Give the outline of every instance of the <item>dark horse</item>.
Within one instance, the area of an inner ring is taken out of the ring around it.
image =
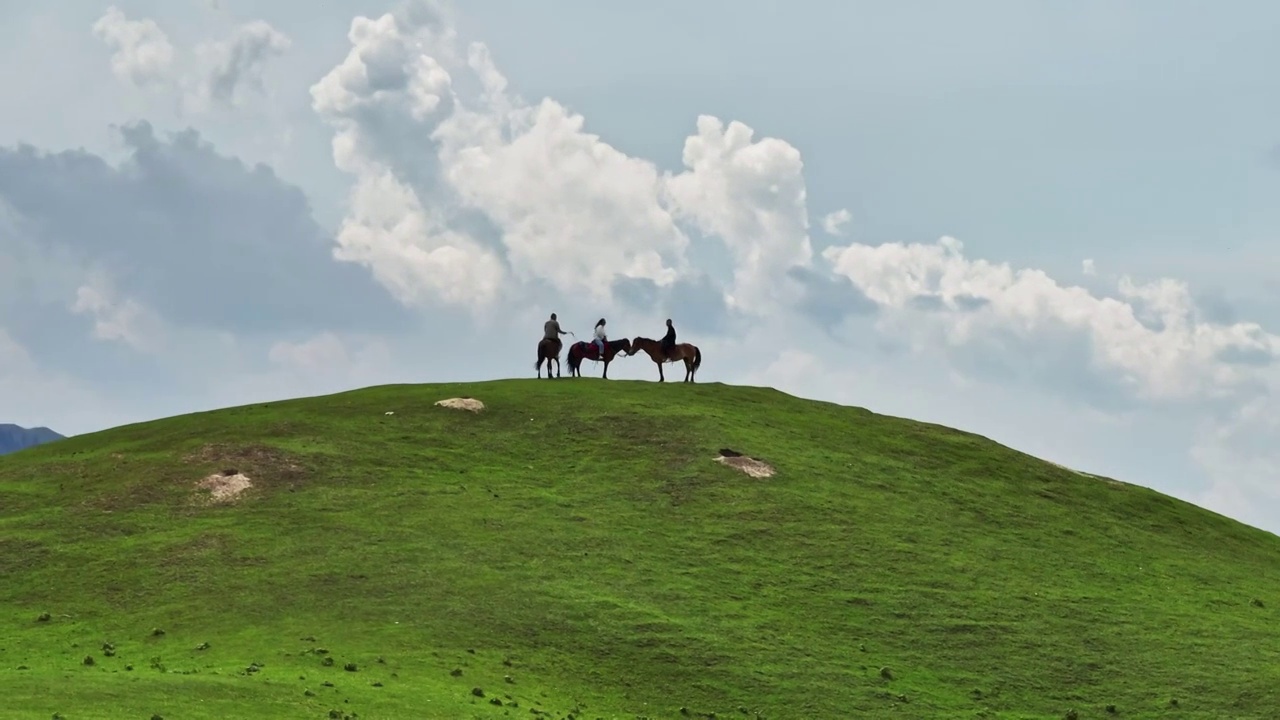
[[[684,382],[694,382],[694,375],[700,366],[702,358],[700,350],[697,346],[687,343],[677,343],[671,349],[669,355],[664,356],[660,341],[642,337],[637,337],[632,341],[629,356],[643,350],[658,366],[661,383],[665,380],[662,366],[664,362],[672,362],[683,360],[686,368],[686,374]]]
[[[553,339],[549,338],[543,338],[538,345],[538,356],[535,368],[538,372],[538,377],[541,378],[541,367],[544,360],[546,360],[548,372],[547,378],[552,380],[551,369],[552,360],[556,366],[556,373],[555,377],[560,377],[560,364],[559,355],[562,348],[562,341],[558,338]]]
[[[632,355],[630,340],[625,339],[606,341],[604,357],[599,357],[599,352],[596,345],[593,341],[579,341],[570,346],[568,352],[568,362],[571,376],[581,377],[580,368],[582,360],[603,360],[604,364],[603,378],[607,380],[607,371],[609,363],[619,354]]]

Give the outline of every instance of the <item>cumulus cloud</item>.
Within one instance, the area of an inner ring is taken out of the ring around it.
[[[269,60],[286,52],[292,45],[292,40],[263,20],[254,20],[235,27],[227,39],[199,43],[190,57],[184,57],[176,51],[162,28],[152,19],[130,20],[118,7],[112,6],[92,26],[92,33],[112,50],[111,62],[114,75],[123,82],[150,91],[179,93],[179,106],[187,112],[204,112],[214,107],[235,108],[243,106],[250,95],[264,93],[263,74]]]
[[[202,43],[196,47],[197,65],[202,69],[202,77],[198,87],[199,101],[208,101],[226,106],[242,106],[247,94],[264,92],[263,73],[268,61],[272,58],[282,55],[292,46],[292,41],[265,21],[255,20],[236,27],[229,38],[221,41]]]
[[[735,264],[732,304],[757,311],[785,297],[778,282],[786,268],[807,266],[813,257],[808,232],[807,197],[800,152],[784,141],[770,137],[753,142],[753,129],[735,120],[726,127],[718,118],[703,115],[697,121],[698,134],[685,140],[683,161],[688,170],[668,179],[667,190],[679,215],[693,220],[703,232],[720,237],[731,251]]]
[[[174,71],[175,51],[166,34],[152,19],[130,20],[115,6],[110,6],[92,27],[92,32],[112,50],[111,61],[112,72],[122,81],[143,88],[163,87],[175,80]]]
[[[870,299],[885,310],[890,329],[949,350],[1000,336],[1027,341],[1017,346],[1025,355],[1016,361],[1026,363],[1038,352],[1061,353],[1063,333],[1076,346],[1089,349],[1084,361],[1090,371],[1110,374],[1109,378],[1144,400],[1215,399],[1257,392],[1259,379],[1251,366],[1231,359],[1245,353],[1264,365],[1280,355],[1280,338],[1254,323],[1216,324],[1200,319],[1186,283],[1165,279],[1143,284],[1121,277],[1116,297],[1097,297],[1084,288],[1061,285],[1042,271],[965,258],[961,242],[946,236],[933,245],[888,243],[877,246],[858,244],[828,248],[823,254]]]
[[[160,347],[162,330],[159,316],[132,298],[120,297],[104,277],[97,275],[76,289],[76,298],[70,309],[75,313],[90,316],[93,321],[93,337],[107,341],[119,341],[139,351],[153,352]]]
[[[823,216],[822,225],[825,232],[831,235],[844,235],[844,228],[852,219],[851,213],[846,209],[841,209]]]
[[[510,303],[546,287],[597,304],[620,300],[614,288],[652,287],[665,297],[697,286],[708,314],[724,303],[739,311],[762,312],[789,287],[779,282],[788,266],[808,264],[811,256],[800,153],[780,139],[754,139],[750,127],[705,116],[697,119],[697,134],[686,140],[682,173],[660,173],[652,162],[624,154],[585,129],[585,119],[550,98],[531,104],[509,90],[507,81],[483,43],[460,47],[449,17],[434,3],[410,2],[376,19],[358,17],[350,24],[348,57],[312,87],[313,109],[336,129],[333,146],[335,165],[356,177],[351,210],[339,239],[341,258],[365,264],[405,302],[429,298],[484,310],[500,296]],[[727,247],[735,261],[733,286],[707,295],[707,282],[688,260],[692,229]],[[374,186],[393,188],[389,194],[368,192]]]

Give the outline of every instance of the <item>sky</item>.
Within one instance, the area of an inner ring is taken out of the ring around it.
[[[1272,532],[1280,532],[1280,285],[1277,278],[1280,176],[1279,6],[1271,3],[938,1],[670,2],[352,0],[348,2],[0,0],[0,371],[0,420],[76,434],[188,412],[387,383],[533,377],[537,341],[549,312],[582,339],[603,315],[613,337],[662,337],[666,317],[705,354],[699,381],[772,386],[789,393],[962,428],[1056,463],[1154,488]],[[656,366],[640,355],[612,363],[610,378],[656,381]]]

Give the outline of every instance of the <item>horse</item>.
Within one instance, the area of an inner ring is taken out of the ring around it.
[[[554,361],[556,366],[556,378],[560,378],[560,362],[559,357],[562,347],[562,341],[558,338],[543,338],[538,345],[538,355],[535,368],[538,372],[538,377],[541,378],[541,367],[544,360],[546,360],[548,373],[547,379],[552,379],[551,370],[552,361]]]
[[[660,376],[660,382],[665,382],[662,363],[683,360],[686,368],[686,374],[684,382],[694,382],[694,375],[700,366],[702,358],[700,350],[697,346],[689,343],[677,343],[672,347],[669,355],[664,355],[660,341],[642,337],[638,337],[631,341],[631,348],[628,354],[632,355],[642,350],[657,364]]]
[[[617,355],[622,354],[628,355],[632,354],[630,341],[625,339],[605,341],[605,351],[603,359],[599,357],[599,352],[594,341],[578,341],[569,347],[567,356],[571,377],[581,377],[580,364],[584,359],[595,360],[603,360],[604,364],[603,379],[607,379],[607,369],[609,364]]]

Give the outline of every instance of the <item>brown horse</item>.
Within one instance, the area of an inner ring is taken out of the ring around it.
[[[677,343],[671,349],[669,355],[664,356],[660,341],[642,337],[637,337],[631,343],[631,348],[628,354],[632,355],[642,350],[659,366],[660,382],[665,382],[662,363],[683,360],[686,368],[686,376],[684,382],[694,382],[694,375],[700,366],[702,358],[700,350],[697,346],[689,343]]]
[[[581,377],[580,364],[584,359],[604,361],[603,379],[607,379],[607,371],[609,363],[619,354],[632,355],[631,342],[625,338],[620,340],[605,341],[605,352],[602,359],[599,355],[599,351],[594,341],[578,341],[570,346],[567,357],[571,375]]]
[[[548,373],[547,379],[552,379],[551,370],[552,361],[554,361],[556,366],[556,378],[560,378],[560,362],[559,357],[562,347],[562,341],[558,338],[543,338],[538,345],[538,353],[537,362],[534,367],[538,372],[538,377],[541,378],[541,367],[544,360],[546,360]]]

